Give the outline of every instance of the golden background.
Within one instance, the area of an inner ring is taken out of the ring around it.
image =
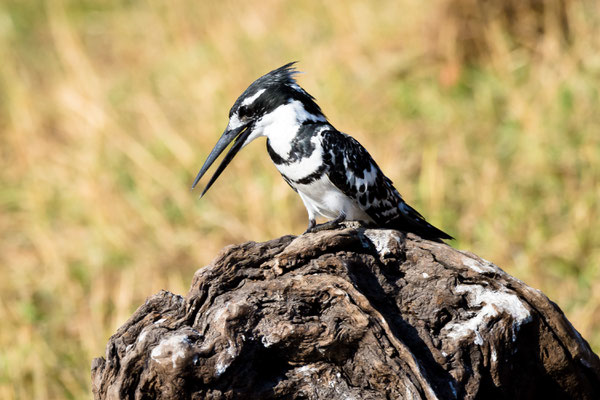
[[[487,0],[379,1],[318,2],[314,1],[24,1],[0,1],[0,395],[2,399],[90,398],[90,359],[102,355],[108,338],[148,296],[162,289],[185,295],[194,271],[210,261],[224,245],[250,240],[259,241],[304,231],[308,220],[302,203],[276,172],[260,140],[245,148],[202,200],[189,188],[199,168],[225,126],[230,105],[257,76],[297,59],[300,85],[314,95],[334,126],[354,136],[367,148],[406,199],[437,226],[458,238],[451,245],[476,253],[550,296],[597,352],[600,348],[600,17],[598,1]]]

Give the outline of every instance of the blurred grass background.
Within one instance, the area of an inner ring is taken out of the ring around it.
[[[163,288],[184,295],[196,269],[208,263],[224,245],[250,240],[261,241],[304,230],[308,219],[300,200],[282,180],[268,158],[263,143],[254,143],[243,151],[202,201],[189,188],[193,178],[227,122],[227,113],[235,98],[258,76],[289,61],[299,60],[300,83],[315,96],[335,127],[352,134],[366,146],[406,199],[434,223],[458,238],[452,245],[479,254],[553,298],[596,351],[600,351],[600,95],[600,15],[598,2],[567,0],[436,0],[426,3],[402,0],[326,2],[265,0],[260,2],[132,1],[39,1],[3,0],[0,4],[0,368],[0,399],[90,398],[89,367],[92,358],[103,354],[107,339],[148,296]]]

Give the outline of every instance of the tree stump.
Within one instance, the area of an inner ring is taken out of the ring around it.
[[[109,340],[104,358],[95,358],[92,364],[93,393],[96,399],[443,399],[521,399],[544,398],[600,399],[600,359],[549,298],[476,255],[396,231],[356,227],[280,238],[263,243],[250,242],[225,248],[210,265],[197,271],[188,295],[183,297],[164,291],[150,297]]]

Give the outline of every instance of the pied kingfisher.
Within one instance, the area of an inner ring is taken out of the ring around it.
[[[294,63],[289,63],[264,75],[251,84],[236,101],[230,110],[228,126],[209,155],[194,181],[192,189],[228,145],[234,143],[203,191],[202,197],[239,151],[256,138],[263,136],[267,138],[267,151],[284,180],[299,194],[308,212],[309,222],[307,232],[324,227],[333,227],[345,220],[359,220],[384,228],[391,228],[406,232],[412,232],[430,240],[453,239],[449,235],[428,223],[418,212],[406,203],[363,146],[353,138],[335,129],[328,121],[313,97],[297,84],[293,76],[299,72],[294,67]],[[315,219],[320,216],[331,220],[317,227]]]

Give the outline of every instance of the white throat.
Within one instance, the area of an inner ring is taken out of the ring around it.
[[[291,150],[291,143],[296,135],[301,124],[305,121],[309,120],[313,121],[326,122],[325,116],[319,115],[315,115],[307,112],[301,102],[295,100],[285,104],[281,105],[271,112],[265,115],[259,120],[256,123],[252,133],[247,139],[246,144],[259,137],[264,136],[268,138],[271,147],[282,157],[287,157]]]

